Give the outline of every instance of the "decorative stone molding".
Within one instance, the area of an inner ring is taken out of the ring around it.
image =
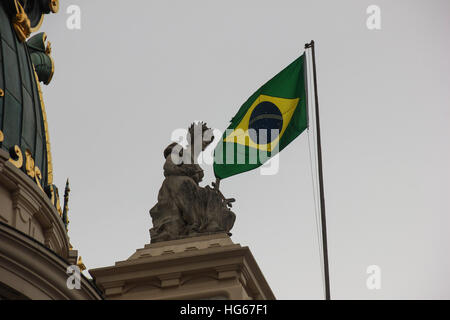
[[[179,272],[175,273],[162,275],[160,275],[157,277],[160,281],[160,287],[163,288],[176,287],[180,285],[181,273]]]
[[[272,292],[248,247],[243,247],[232,242],[229,236],[223,233],[155,243],[146,245],[124,261],[116,262],[114,266],[95,269],[89,271],[93,277],[97,286],[104,291],[105,299],[208,299],[212,298],[231,299],[276,299]]]
[[[2,214],[2,221],[40,242],[54,251],[63,258],[68,258],[69,244],[69,239],[66,230],[59,214],[47,196],[26,174],[9,162],[10,155],[5,151],[0,148],[0,211]]]
[[[0,223],[0,285],[5,285],[16,290],[28,299],[37,300],[98,300],[102,298],[100,294],[87,278],[81,276],[80,289],[69,289],[67,285],[67,280],[69,276],[66,272],[69,262],[62,258],[44,245],[25,234],[3,223]]]

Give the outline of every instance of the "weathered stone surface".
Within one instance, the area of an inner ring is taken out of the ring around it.
[[[165,178],[159,191],[158,202],[150,211],[154,227],[150,230],[151,242],[167,241],[200,235],[224,232],[229,233],[234,224],[235,215],[230,209],[230,199],[225,199],[218,188],[204,187],[198,186],[204,175],[202,169],[197,163],[198,156],[214,139],[209,128],[204,123],[192,125],[189,129],[188,138],[189,144],[186,149],[176,143],[172,143],[165,149],[164,154],[166,160],[163,168]]]
[[[89,271],[98,287],[104,292],[105,300],[130,300],[205,299],[256,300],[274,300],[275,296],[260,269],[249,248],[235,243],[224,233],[211,235],[205,235],[184,239],[147,244],[138,250],[126,260],[116,262],[113,266],[99,268]]]

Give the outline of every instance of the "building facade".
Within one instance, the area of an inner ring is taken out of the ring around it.
[[[0,299],[101,299],[101,294],[91,282],[80,273],[81,290],[73,290],[67,285],[68,275],[67,271],[70,266],[84,267],[76,251],[71,246],[67,231],[68,219],[68,195],[70,190],[67,183],[65,193],[65,206],[60,205],[58,189],[53,183],[53,174],[49,135],[41,84],[47,84],[51,81],[54,70],[54,63],[51,54],[51,46],[44,33],[37,33],[46,14],[58,12],[59,0],[5,0],[0,3]]]

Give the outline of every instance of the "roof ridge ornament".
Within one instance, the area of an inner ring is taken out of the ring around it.
[[[64,207],[62,217],[62,219],[66,229],[67,232],[68,230],[68,226],[69,222],[68,215],[69,208],[68,206],[70,189],[69,184],[69,179],[67,178],[65,187],[64,198]]]
[[[42,32],[35,35],[29,39],[26,43],[30,51],[30,56],[37,75],[39,80],[40,81],[47,85],[51,82],[55,69],[54,62],[51,56],[51,42],[47,40],[47,36],[45,32]]]
[[[23,42],[30,36],[31,32],[31,24],[27,14],[26,13],[23,7],[18,0],[14,0],[15,3],[16,13],[12,20],[13,27],[21,43],[22,42]]]
[[[59,12],[59,0],[3,0],[6,9],[10,17],[13,28],[20,42],[24,42],[32,33],[39,30],[44,20],[44,14],[55,13]]]

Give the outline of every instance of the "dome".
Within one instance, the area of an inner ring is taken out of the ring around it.
[[[26,7],[21,0],[10,0],[1,2],[0,9],[0,133],[0,148],[6,150],[11,156],[10,161],[37,183],[40,188],[45,191],[62,216],[58,198],[57,188],[53,184],[53,176],[49,136],[44,103],[40,83],[48,84],[51,80],[54,70],[54,65],[51,56],[51,46],[47,41],[45,33],[39,33],[30,38],[30,33],[37,30],[42,22],[44,13],[57,10],[58,1],[50,1],[42,8],[42,1],[26,1]]]

